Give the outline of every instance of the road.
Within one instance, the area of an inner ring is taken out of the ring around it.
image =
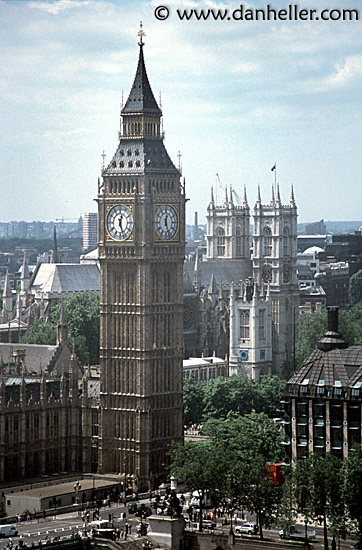
[[[7,546],[9,539],[13,541],[14,547],[19,544],[21,538],[26,546],[30,547],[33,541],[36,544],[48,537],[52,540],[56,537],[67,538],[71,537],[72,533],[78,533],[78,531],[84,531],[84,525],[80,512],[74,512],[64,514],[54,517],[23,522],[17,526],[19,533],[16,537],[0,539],[0,550]],[[137,538],[137,527],[140,521],[139,519],[128,513],[128,507],[123,505],[112,505],[112,508],[101,508],[101,519],[109,519],[110,513],[116,525],[123,525],[122,515],[125,510],[127,515],[127,520],[132,529],[131,535],[128,535],[128,540]],[[264,530],[264,537],[270,540],[275,540],[277,548],[280,540],[279,535],[279,528]],[[311,546],[314,550],[323,548],[323,529],[316,527],[317,537]],[[340,546],[336,546],[338,550],[350,550],[354,548],[355,541],[348,539],[345,541],[340,541]],[[217,519],[217,530],[222,530],[225,534],[229,533],[230,525],[226,525],[222,526],[221,519]],[[255,541],[257,547],[258,536],[241,535]],[[141,501],[148,507],[150,501]],[[253,517],[248,517],[248,521],[253,521]],[[329,545],[331,549],[331,537],[329,537]],[[300,544],[296,543],[296,548],[300,548]],[[237,523],[240,524],[243,522],[239,519]],[[147,524],[147,519],[142,521]]]

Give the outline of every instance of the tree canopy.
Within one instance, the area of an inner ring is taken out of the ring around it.
[[[205,433],[209,436],[209,440],[202,442],[186,442],[173,447],[171,454],[172,463],[170,469],[174,476],[185,481],[189,490],[198,490],[203,494],[208,493],[215,504],[222,504],[231,512],[237,508],[243,507],[257,514],[261,538],[263,534],[262,527],[270,525],[276,513],[281,494],[281,488],[273,483],[267,476],[266,462],[278,460],[284,454],[280,441],[281,435],[273,421],[264,414],[253,413],[243,417],[230,414],[227,420],[209,420],[205,427]]]
[[[243,376],[234,375],[228,378],[219,377],[210,380],[205,384],[201,384],[193,377],[187,378],[184,382],[185,423],[193,423],[209,419],[225,419],[230,412],[241,416],[254,412],[262,412],[271,417],[278,415],[280,410],[280,400],[285,384],[280,378],[273,376],[261,376],[260,383]]]
[[[74,340],[76,353],[82,364],[98,364],[99,360],[99,295],[93,291],[85,293],[75,294],[64,300],[63,304],[65,320],[68,326],[69,336],[70,341]],[[46,322],[42,319],[37,320],[29,330],[22,336],[22,342],[26,343],[55,345],[56,339],[57,326],[60,318],[60,311],[61,305],[59,303],[52,309],[50,322]]]
[[[353,306],[357,304],[362,301],[362,270],[358,270],[350,279],[349,290],[349,295],[351,306]]]

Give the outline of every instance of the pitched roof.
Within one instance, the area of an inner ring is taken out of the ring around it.
[[[45,371],[52,361],[58,349],[58,346],[39,345],[18,343],[0,343],[0,363],[9,364],[14,364],[13,351],[20,350],[25,350],[24,362],[27,373],[40,373],[41,370]]]
[[[309,380],[309,385],[316,385],[323,379],[326,386],[334,386],[336,381],[340,381],[343,387],[353,386],[357,380],[362,380],[362,346],[352,346],[342,349],[333,349],[327,352],[320,349],[314,350],[287,383],[289,384],[302,384],[304,380]]]
[[[100,274],[97,264],[54,264],[42,263],[39,268],[31,286],[32,291],[58,295],[80,292],[94,291],[99,292],[100,288]]]
[[[231,282],[237,283],[241,280],[246,279],[252,275],[252,266],[250,260],[228,260],[217,259],[200,262],[197,264],[201,274],[201,288],[209,288],[210,283],[213,275],[215,288],[219,287],[219,285],[230,285]],[[184,268],[188,273],[190,280],[193,281],[194,277],[195,261],[184,262]]]
[[[143,45],[140,45],[139,57],[137,69],[135,77],[127,102],[122,110],[122,114],[139,113],[144,112],[157,114],[161,116],[162,112],[158,106],[153,94],[147,75],[143,52]]]

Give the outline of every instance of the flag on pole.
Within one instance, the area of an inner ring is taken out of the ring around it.
[[[272,166],[271,171],[277,170],[276,169],[276,163]]]

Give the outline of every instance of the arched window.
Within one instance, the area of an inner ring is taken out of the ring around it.
[[[287,227],[285,227],[283,231],[283,253],[284,257],[286,257],[290,255],[289,244],[289,231]]]
[[[240,339],[249,339],[249,310],[240,310],[239,312],[240,316],[239,318],[240,320]]]
[[[241,257],[242,255],[242,238],[241,236],[242,234],[240,226],[237,226],[236,231],[236,257]]]
[[[272,254],[272,232],[269,226],[265,226],[263,231],[264,241],[264,256],[271,256]]]
[[[217,255],[220,256],[225,256],[225,232],[223,228],[219,228],[217,232]]]

